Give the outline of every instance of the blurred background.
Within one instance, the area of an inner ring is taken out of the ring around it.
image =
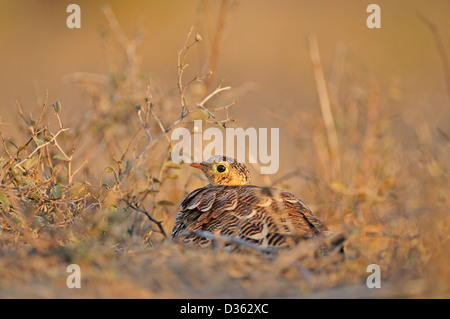
[[[317,97],[306,38],[311,32],[316,34],[325,71],[329,77],[338,51],[346,50],[346,57],[356,70],[376,78],[385,92],[395,85],[399,94],[412,93],[417,97],[424,91],[436,96],[445,95],[445,83],[441,61],[431,32],[415,13],[420,12],[434,23],[445,41],[449,38],[447,13],[450,8],[450,2],[443,0],[422,1],[418,0],[380,1],[382,29],[368,29],[366,25],[366,8],[371,1],[348,0],[338,4],[334,1],[285,1],[281,4],[270,1],[234,1],[227,20],[222,48],[218,61],[215,77],[236,88],[250,82],[252,87],[239,101],[238,115],[253,126],[275,126],[263,116],[264,110],[272,108],[297,109],[317,107]],[[106,1],[79,1],[82,17],[82,29],[68,29],[66,25],[68,1],[12,1],[2,0],[0,16],[1,47],[0,72],[0,107],[4,124],[13,122],[16,98],[28,106],[35,105],[46,92],[63,103],[66,112],[78,111],[85,102],[75,88],[63,81],[64,76],[77,72],[103,73],[107,66],[101,34],[108,24],[100,9]],[[127,35],[132,38],[139,27],[145,31],[139,51],[142,72],[148,74],[150,80],[162,82],[170,89],[176,86],[176,56],[190,27],[204,39],[201,45],[209,49],[212,44],[221,5],[219,1],[134,1],[126,4],[121,1],[107,1]],[[433,113],[443,115],[443,110],[437,109]]]
[[[267,114],[274,109],[287,113],[294,112],[298,120],[302,120],[302,109],[320,113],[306,36],[314,33],[317,39],[325,75],[343,77],[358,74],[363,78],[371,77],[379,83],[383,97],[403,102],[391,110],[393,117],[410,108],[412,103],[426,111],[422,114],[443,128],[449,119],[448,106],[440,106],[440,99],[446,96],[445,78],[441,60],[431,32],[419,18],[419,13],[431,20],[439,30],[441,38],[445,41],[450,37],[447,16],[450,3],[444,0],[380,1],[382,29],[369,29],[366,25],[368,1],[348,0],[338,4],[334,1],[285,1],[281,4],[270,1],[249,1],[233,1],[228,10],[214,76],[214,85],[220,81],[235,88],[241,88],[237,97],[238,104],[233,113],[243,127],[280,127],[282,151],[293,142],[284,119],[277,119]],[[80,72],[103,74],[110,66],[102,36],[108,24],[101,10],[106,1],[80,1],[82,24],[81,29],[70,29],[66,27],[68,1],[12,1],[2,0],[0,16],[1,48],[0,71],[0,109],[4,133],[14,129],[17,99],[28,109],[40,105],[47,91],[50,101],[58,99],[64,106],[63,115],[72,117],[85,110],[88,101],[65,76]],[[204,48],[190,58],[191,72],[200,73],[213,43],[221,5],[220,1],[134,1],[126,4],[121,1],[108,1],[126,35],[132,38],[138,29],[143,31],[142,43],[138,49],[140,71],[165,91],[176,90],[176,56],[190,27],[204,39],[200,45]],[[297,160],[288,152],[281,152],[281,170]],[[343,71],[337,70],[342,65],[352,65]]]
[[[34,0],[22,1],[0,0],[0,129],[5,138],[22,145],[27,139],[17,106],[36,119],[47,95],[49,107],[56,99],[63,105],[60,115],[65,127],[70,127],[68,147],[77,147],[74,157],[75,168],[87,160],[86,175],[93,181],[122,154],[139,125],[135,115],[135,105],[145,101],[148,83],[156,111],[166,128],[179,114],[177,56],[192,26],[192,36],[199,34],[203,40],[189,51],[184,81],[214,71],[203,86],[192,85],[188,94],[193,101],[206,94],[219,84],[233,88],[222,97],[209,103],[212,107],[238,101],[228,112],[238,121],[229,123],[230,127],[280,128],[280,171],[268,180],[256,175],[254,179],[257,184],[268,183],[287,189],[300,197],[335,231],[349,231],[354,237],[353,255],[359,263],[341,271],[336,280],[348,281],[348,269],[365,269],[364,265],[376,261],[391,269],[386,277],[393,279],[418,279],[426,269],[433,269],[430,290],[426,290],[422,282],[413,282],[420,292],[431,291],[438,296],[448,296],[449,269],[449,208],[448,175],[449,164],[450,80],[449,54],[450,24],[448,17],[450,2],[445,0],[363,0],[213,1],[209,0],[123,1],[77,0],[81,10],[81,29],[68,29],[66,7],[74,1]],[[177,204],[191,189],[204,184],[204,180],[190,180],[193,169],[183,167],[177,181],[169,177],[157,196]],[[318,73],[312,64],[313,39],[317,39],[321,68],[328,90],[334,128],[326,127],[317,81]],[[105,12],[105,3],[110,7],[127,39],[137,39],[134,54],[127,55]],[[376,2],[381,8],[381,29],[368,29],[366,6]],[[177,206],[153,207],[155,218],[164,220],[169,234]],[[138,190],[148,187],[149,181],[139,184],[131,179],[127,183]],[[148,176],[162,176],[163,170],[155,166]],[[333,132],[337,138],[336,150],[330,138]],[[265,287],[266,296],[278,296]],[[148,152],[146,158],[154,159],[156,152]],[[137,154],[142,149],[136,146],[130,153]],[[149,226],[144,217],[139,223]],[[134,175],[144,174],[136,168]],[[400,296],[413,286],[405,287]],[[152,232],[144,229],[139,235]],[[168,288],[167,296],[175,295]]]

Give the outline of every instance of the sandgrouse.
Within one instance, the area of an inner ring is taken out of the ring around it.
[[[246,166],[229,157],[217,155],[203,162],[190,164],[194,167],[201,169],[209,180],[210,184],[193,191],[186,196],[179,206],[180,210],[176,217],[172,235],[173,239],[182,239],[186,243],[195,244],[205,248],[211,243],[211,239],[198,234],[203,232],[236,238],[264,247],[271,247],[280,248],[292,246],[301,239],[332,234],[329,230],[300,199],[289,193],[271,188],[251,185],[251,179],[250,174]]]

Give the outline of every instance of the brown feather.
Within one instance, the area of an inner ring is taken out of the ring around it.
[[[172,232],[172,238],[183,237],[184,242],[198,244],[202,247],[208,246],[211,240],[192,233],[197,231],[230,236],[265,247],[288,247],[294,245],[298,240],[331,233],[327,228],[300,199],[287,192],[265,187],[250,185],[250,175],[245,165],[238,163],[234,159],[222,156],[214,156],[207,161],[193,164],[192,166],[201,169],[210,181],[209,185],[195,190],[186,196],[179,206],[180,210],[175,220],[175,225]],[[222,166],[219,171],[218,166]]]
[[[309,238],[324,232],[328,232],[328,228],[311,212],[309,208],[293,195],[284,191],[278,192],[280,201],[277,206],[278,201],[268,195],[263,195],[261,186],[245,185],[229,186],[205,186],[189,194],[180,205],[180,211],[176,218],[175,226],[171,237],[176,238],[185,232],[199,230],[233,236],[266,246],[290,246],[295,243],[296,239]],[[190,237],[188,241],[199,241],[194,237]]]

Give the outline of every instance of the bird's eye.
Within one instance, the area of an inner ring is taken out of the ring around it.
[[[226,172],[227,171],[227,167],[224,165],[220,164],[216,166],[215,169],[217,172],[222,173]]]

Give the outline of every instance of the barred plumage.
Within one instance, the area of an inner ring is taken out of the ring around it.
[[[206,231],[211,233],[235,237],[264,247],[289,247],[294,245],[299,239],[310,238],[321,234],[326,235],[331,233],[328,229],[311,211],[300,199],[287,192],[269,188],[250,185],[250,175],[245,165],[238,163],[233,159],[222,156],[215,156],[205,162],[192,164],[192,166],[202,169],[211,184],[195,190],[186,196],[179,206],[180,210],[176,218],[172,234],[173,238],[183,237],[184,242],[198,244],[203,247],[210,244],[210,239],[193,234],[197,231]]]

